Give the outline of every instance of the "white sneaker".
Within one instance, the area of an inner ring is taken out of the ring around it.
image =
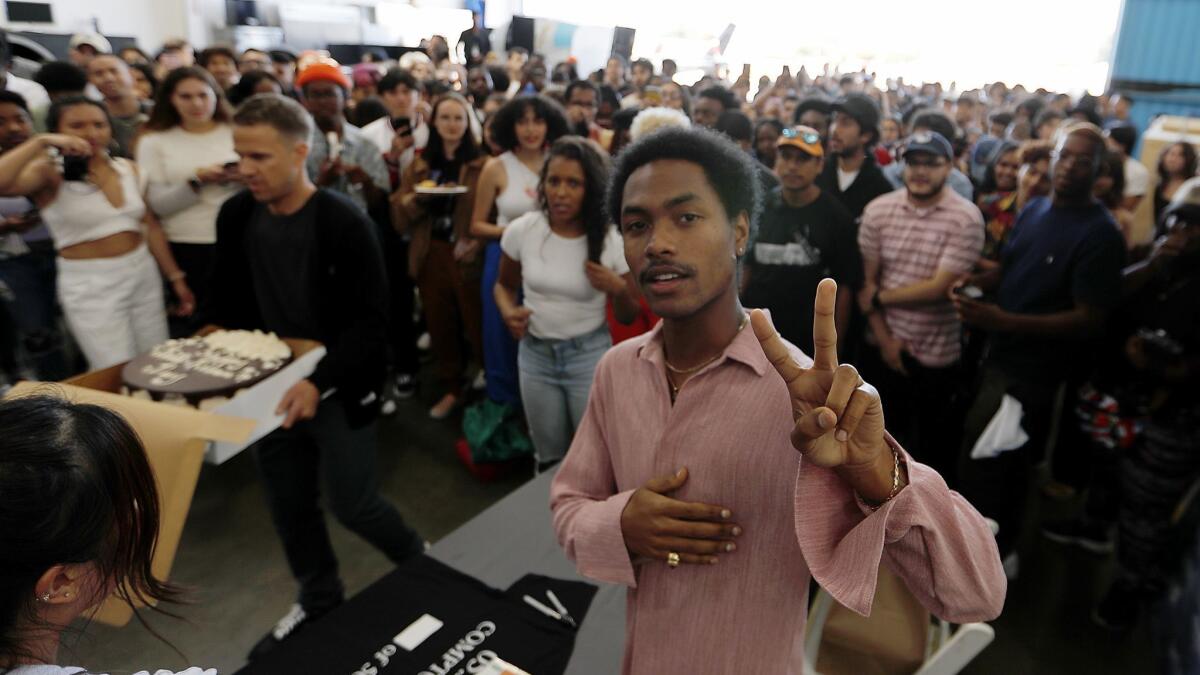
[[[486,372],[482,369],[480,369],[472,382],[471,388],[475,391],[482,391],[486,389],[487,385]]]
[[[380,408],[380,414],[384,416],[391,416],[397,411],[397,405],[395,401],[389,398],[384,400]]]
[[[418,339],[416,345],[420,351],[428,351],[431,346],[431,338],[429,332],[424,332]]]

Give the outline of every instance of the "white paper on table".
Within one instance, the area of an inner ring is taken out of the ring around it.
[[[423,615],[395,636],[392,641],[398,646],[410,652],[414,650],[426,641],[429,637],[442,628],[444,622],[428,614]]]
[[[299,357],[276,373],[253,386],[240,391],[235,397],[210,411],[216,414],[246,418],[255,420],[258,426],[244,443],[211,442],[204,461],[213,464],[221,464],[281,426],[285,416],[275,414],[276,408],[286,392],[296,383],[312,374],[320,360],[326,355],[326,348],[318,346]]]
[[[1011,395],[1005,394],[998,409],[976,442],[970,454],[971,459],[986,459],[993,458],[1004,452],[1018,449],[1028,441],[1029,437],[1022,427],[1023,405]]]

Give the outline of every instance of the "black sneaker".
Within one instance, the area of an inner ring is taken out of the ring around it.
[[[302,626],[316,618],[308,615],[300,604],[293,604],[288,613],[277,622],[276,626],[253,647],[247,658],[250,661],[260,658],[274,650],[284,641],[295,634]]]
[[[1108,527],[1082,519],[1073,519],[1048,522],[1042,525],[1041,530],[1044,537],[1057,543],[1068,545],[1076,545],[1090,552],[1097,554],[1107,554],[1112,552],[1114,547]]]
[[[1130,584],[1118,581],[1113,583],[1105,595],[1097,605],[1092,614],[1093,621],[1102,628],[1117,632],[1125,632],[1130,630],[1136,625],[1140,609],[1141,593],[1136,587]]]
[[[401,400],[411,398],[416,392],[417,384],[413,374],[402,373],[395,376],[392,383],[390,394],[393,399]]]

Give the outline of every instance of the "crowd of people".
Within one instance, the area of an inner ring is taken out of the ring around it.
[[[1127,630],[1172,575],[1171,514],[1199,476],[1200,400],[1191,386],[1200,367],[1200,193],[1196,148],[1183,139],[1165,148],[1152,172],[1133,157],[1138,137],[1127,94],[1078,97],[998,83],[963,92],[833,69],[727,81],[710,74],[689,85],[675,81],[676,64],[614,56],[592,74],[517,47],[498,55],[478,28],[464,32],[458,63],[438,35],[394,62],[369,50],[351,67],[318,53],[165,44],[154,59],[135,47],[114,52],[101,35],[74,36],[67,61],[46,63],[31,82],[10,74],[7,41],[0,53],[0,382],[55,379],[120,363],[172,336],[190,335],[204,325],[256,328],[323,341],[329,355],[279,403],[284,426],[253,451],[276,527],[301,590],[296,605],[253,650],[260,657],[344,600],[317,493],[323,491],[336,518],[398,563],[428,546],[377,493],[375,419],[416,393],[421,351],[429,351],[438,389],[428,416],[442,420],[475,400],[524,414],[539,471],[566,460],[555,487],[556,528],[571,554],[600,578],[628,584],[625,566],[585,537],[614,522],[610,488],[669,466],[628,455],[653,425],[658,387],[677,400],[714,407],[688,434],[720,438],[721,396],[702,383],[724,352],[756,369],[758,361],[735,353],[747,323],[740,306],[768,310],[753,326],[766,351],[770,326],[804,354],[770,359],[787,380],[785,358],[852,363],[885,406],[891,452],[863,454],[881,467],[882,485],[845,479],[857,494],[881,503],[914,491],[932,507],[960,513],[956,533],[982,556],[990,553],[967,524],[971,506],[999,526],[995,541],[1008,579],[1016,579],[1029,484],[1058,500],[1082,497],[1079,517],[1043,524],[1045,539],[1117,556],[1117,573],[1093,617],[1108,629]],[[0,667],[48,646],[21,644],[13,631],[31,613],[52,621],[114,586],[157,599],[175,592],[147,576],[145,533],[129,532],[118,511],[155,504],[152,487],[113,484],[93,489],[121,498],[95,512],[117,523],[121,546],[32,548],[0,591]],[[95,440],[82,431],[46,442],[62,459],[35,458],[31,447],[0,451],[0,547],[22,540],[20,523],[60,521],[72,501],[39,498],[41,512],[17,517],[17,473],[75,461]],[[69,481],[137,480],[145,470],[118,423],[89,408],[44,402],[0,405],[4,438],[39,415],[70,430],[95,417],[121,442],[105,456],[133,469],[92,465]],[[825,560],[807,556],[817,580],[836,584],[875,568],[832,574],[828,541],[811,534]],[[662,558],[667,548],[620,517],[629,552]],[[667,561],[710,564],[734,548],[671,549]],[[62,563],[93,559],[107,577],[81,586]],[[712,287],[717,308],[680,308],[691,285]],[[1142,199],[1153,200],[1155,227],[1141,238],[1132,217]],[[910,560],[908,578],[936,595],[942,583]],[[645,486],[654,495],[681,489],[686,471]],[[667,377],[646,381],[635,357],[665,364]],[[660,336],[658,352],[613,349],[620,343]],[[683,191],[693,170],[722,215],[705,214],[705,190]],[[734,225],[729,242],[704,232],[714,218]],[[629,508],[665,508],[639,490]],[[650,202],[642,194],[678,190],[676,201]],[[732,251],[706,260],[694,242]],[[47,476],[42,497],[69,493]],[[773,410],[777,391],[747,398]],[[642,419],[642,428],[621,428],[618,419]],[[714,274],[733,274],[728,293]]]

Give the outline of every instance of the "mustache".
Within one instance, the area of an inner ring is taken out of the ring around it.
[[[639,274],[639,279],[640,283],[651,283],[654,276],[665,273],[670,273],[677,274],[681,276],[693,276],[695,273],[695,269],[687,265],[656,263],[648,267]]]

